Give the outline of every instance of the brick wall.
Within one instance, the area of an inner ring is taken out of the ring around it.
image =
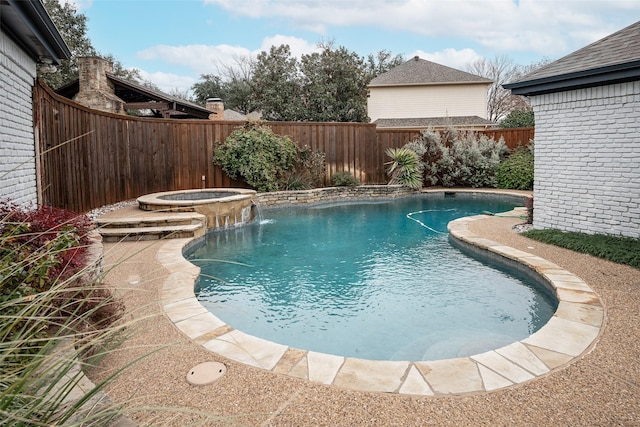
[[[19,203],[24,205],[37,202],[36,174],[35,165],[35,152],[32,110],[32,89],[36,73],[36,63],[27,55],[4,33],[0,31],[0,81],[2,85],[0,100],[0,196],[10,198]]]
[[[572,231],[640,237],[640,81],[535,96],[531,99],[536,118],[534,204],[534,227]]]

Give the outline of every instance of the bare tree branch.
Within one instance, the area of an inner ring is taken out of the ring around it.
[[[507,56],[497,56],[492,59],[481,58],[467,65],[466,70],[471,73],[493,80],[494,83],[490,86],[488,96],[487,117],[489,121],[497,122],[504,118],[513,110],[526,110],[531,108],[529,101],[524,97],[512,94],[510,90],[504,89],[502,85],[518,79],[527,74],[549,63],[551,60],[545,59],[538,62],[524,66],[515,64],[513,60]]]

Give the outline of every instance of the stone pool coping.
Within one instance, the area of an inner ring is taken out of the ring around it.
[[[517,385],[545,375],[575,360],[590,350],[598,338],[604,319],[604,308],[599,297],[583,280],[555,264],[540,257],[479,237],[470,231],[469,224],[486,216],[480,215],[458,219],[449,223],[448,229],[452,240],[470,249],[520,265],[537,274],[547,282],[558,298],[558,308],[549,322],[534,334],[522,340],[498,349],[467,357],[430,361],[377,361],[338,356],[291,348],[243,333],[228,326],[199,303],[194,294],[194,285],[200,269],[182,257],[183,250],[193,239],[174,239],[166,242],[158,250],[157,259],[170,273],[163,283],[161,297],[164,312],[177,328],[197,344],[228,359],[281,374],[353,390],[420,395],[439,395],[487,392]],[[519,215],[524,214],[524,207],[513,211]]]
[[[205,188],[201,189],[179,190],[154,193],[141,196],[136,199],[142,210],[171,210],[171,208],[188,207],[200,206],[212,203],[218,203],[242,200],[251,199],[257,197],[257,192],[254,190],[239,188]],[[186,194],[210,193],[214,191],[220,193],[228,193],[229,195],[212,198],[196,199],[166,199],[162,197],[175,196]]]

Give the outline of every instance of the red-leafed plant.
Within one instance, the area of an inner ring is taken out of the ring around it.
[[[122,317],[124,306],[95,275],[96,266],[86,257],[92,223],[86,216],[55,208],[24,209],[7,200],[0,201],[0,418],[5,422],[1,425],[71,425],[72,417],[78,417],[77,425],[107,425],[120,414],[118,408],[106,405],[96,409],[94,404],[84,404],[95,398],[107,382],[82,390],[82,396],[78,399],[71,394],[78,391],[75,387],[84,374],[76,367],[100,359],[118,342],[126,327],[122,322],[115,322]]]
[[[64,284],[56,290],[55,307],[51,307],[51,316],[74,316],[81,312],[91,312],[92,323],[99,327],[105,325],[118,318],[123,308],[121,303],[113,301],[110,290],[94,285],[95,278],[86,274],[87,261],[86,256],[89,245],[89,233],[93,225],[89,218],[63,209],[46,206],[35,209],[25,209],[8,200],[0,200],[0,300],[31,296],[50,290],[54,285]],[[110,302],[104,305],[105,300]]]
[[[17,268],[12,272],[18,275],[14,279],[22,278],[24,282],[37,291],[45,291],[55,280],[64,280],[76,274],[86,265],[85,258],[88,245],[88,234],[92,226],[90,219],[84,215],[79,215],[66,210],[47,206],[32,210],[22,209],[10,201],[2,200],[0,204],[0,233],[2,240],[0,251],[3,261]]]

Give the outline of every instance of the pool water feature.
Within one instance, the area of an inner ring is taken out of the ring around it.
[[[556,309],[555,299],[528,279],[482,263],[464,254],[449,243],[445,227],[450,220],[486,211],[497,212],[510,210],[515,205],[484,197],[441,199],[410,197],[398,200],[323,205],[265,211],[265,221],[229,231],[212,233],[199,245],[190,250],[188,259],[202,268],[196,287],[196,294],[201,303],[227,324],[243,332],[292,347],[336,355],[378,360],[433,360],[471,355],[503,346],[529,336],[548,321]],[[230,262],[202,262],[207,258]]]
[[[206,229],[225,229],[244,225],[254,220],[256,216],[256,201],[257,194],[255,190],[236,188],[205,188],[201,189],[181,190],[149,194],[139,197],[137,201],[140,209],[147,211],[178,212],[196,212],[206,216]]]

